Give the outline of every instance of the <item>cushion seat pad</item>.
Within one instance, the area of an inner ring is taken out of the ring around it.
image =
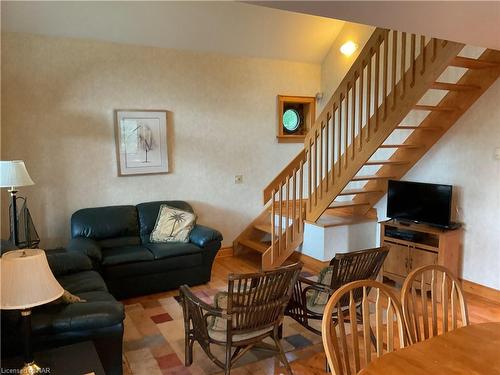
[[[175,257],[201,253],[204,250],[194,244],[188,243],[148,243],[143,246],[148,248],[154,256],[154,259],[159,259]]]
[[[153,260],[154,258],[153,254],[146,248],[142,246],[121,246],[123,247],[107,248],[102,250],[103,257],[102,264],[104,266],[108,266],[120,264]]]
[[[255,331],[240,334],[236,334],[232,336],[232,341],[235,342],[241,341],[259,336],[272,331],[273,327],[272,326],[267,328]],[[226,342],[227,339],[226,330],[218,330],[209,328],[208,331],[209,336],[214,340],[221,342]]]

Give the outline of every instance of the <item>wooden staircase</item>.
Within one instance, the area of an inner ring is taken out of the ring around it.
[[[326,215],[361,217],[373,216],[373,207],[386,193],[388,179],[401,179],[500,75],[500,51],[487,50],[477,59],[458,56],[465,45],[453,42],[382,29],[376,29],[369,40],[307,135],[302,150],[264,190],[264,204],[268,203],[265,209],[234,241],[235,252],[242,246],[262,253],[262,269],[269,269],[280,265],[302,244],[305,221],[314,223]],[[468,69],[460,80],[454,83],[439,81],[439,77],[449,66]],[[429,90],[444,90],[444,97],[434,106],[419,102]],[[428,115],[419,124],[405,125],[401,123],[411,111],[427,111]],[[410,132],[406,138],[396,136],[399,132]],[[390,153],[384,158],[375,157],[380,153]],[[376,169],[368,174],[364,172],[367,168]],[[402,141],[395,143],[390,142],[393,137]]]

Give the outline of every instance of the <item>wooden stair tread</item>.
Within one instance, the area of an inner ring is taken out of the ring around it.
[[[420,145],[408,144],[384,144],[379,146],[379,148],[385,149],[390,148],[402,148],[413,149],[422,147]]]
[[[379,193],[383,191],[381,190],[376,190],[378,189],[371,190],[365,189],[361,188],[363,189],[344,189],[340,194],[339,192],[339,196],[352,195],[362,194]]]
[[[496,68],[500,67],[500,63],[498,62],[481,60],[470,58],[458,56],[451,61],[450,66],[465,68],[470,69],[481,69]]]
[[[422,110],[433,111],[448,112],[452,112],[458,109],[459,108],[454,107],[442,106],[422,105],[418,105],[418,104],[414,106],[415,111],[416,110]]]
[[[348,225],[363,223],[368,222],[375,222],[378,220],[375,218],[371,218],[367,216],[352,215],[348,216],[342,216],[333,214],[333,209],[330,213],[326,212],[315,222],[310,222],[306,221],[307,223],[325,228],[332,227]]]
[[[392,176],[388,176],[370,175],[362,175],[358,176],[354,176],[351,180],[352,181],[362,181],[369,180],[386,179],[390,179],[394,177]]]
[[[255,224],[254,227],[256,229],[263,232],[271,234],[272,232],[272,227],[270,223],[263,223],[261,224]],[[279,229],[279,226],[275,226],[275,233],[278,233]]]
[[[260,252],[262,253],[266,251],[269,247],[270,246],[265,243],[264,243],[247,238],[243,238],[239,240],[239,243],[245,246]]]
[[[330,204],[329,209],[334,209],[339,208],[350,207],[363,206],[369,204],[364,202],[350,201],[335,201]]]
[[[471,91],[480,89],[480,86],[472,85],[468,85],[452,83],[440,82],[435,82],[431,85],[431,89],[439,90],[458,91]]]
[[[409,163],[408,161],[389,160],[369,160],[369,161],[364,164],[367,165],[401,165]]]
[[[402,126],[397,126],[396,129],[405,130],[441,130],[441,128],[437,126],[429,126],[421,127],[423,126],[418,126],[400,125]]]

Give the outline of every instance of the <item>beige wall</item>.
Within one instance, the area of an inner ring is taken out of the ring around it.
[[[320,109],[326,105],[353,63],[372,34],[375,28],[370,26],[352,23],[345,23],[339,34],[332,44],[331,48],[321,64],[321,90],[324,96],[319,104]],[[340,47],[349,40],[354,41],[358,46],[357,51],[352,55],[348,57],[340,53]]]
[[[5,33],[2,37],[2,159],[23,159],[36,185],[21,190],[29,199],[29,205],[44,247],[63,245],[69,239],[69,220],[72,212],[83,207],[120,204],[130,204],[159,199],[183,199],[193,204],[199,216],[199,221],[223,231],[226,246],[262,210],[262,189],[297,152],[301,144],[276,144],[276,94],[313,95],[320,89],[320,66],[273,60],[227,57],[219,55],[61,38]],[[114,133],[113,110],[121,108],[148,109],[163,109],[171,111],[169,122],[171,173],[166,175],[118,177]],[[244,184],[233,184],[235,174],[244,174]],[[6,208],[1,212],[5,220]]]

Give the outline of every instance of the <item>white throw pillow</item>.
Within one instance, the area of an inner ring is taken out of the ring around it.
[[[189,235],[196,222],[196,216],[194,213],[182,210],[165,205],[161,205],[160,208],[154,229],[150,235],[150,242],[155,243],[178,242],[189,242]]]

